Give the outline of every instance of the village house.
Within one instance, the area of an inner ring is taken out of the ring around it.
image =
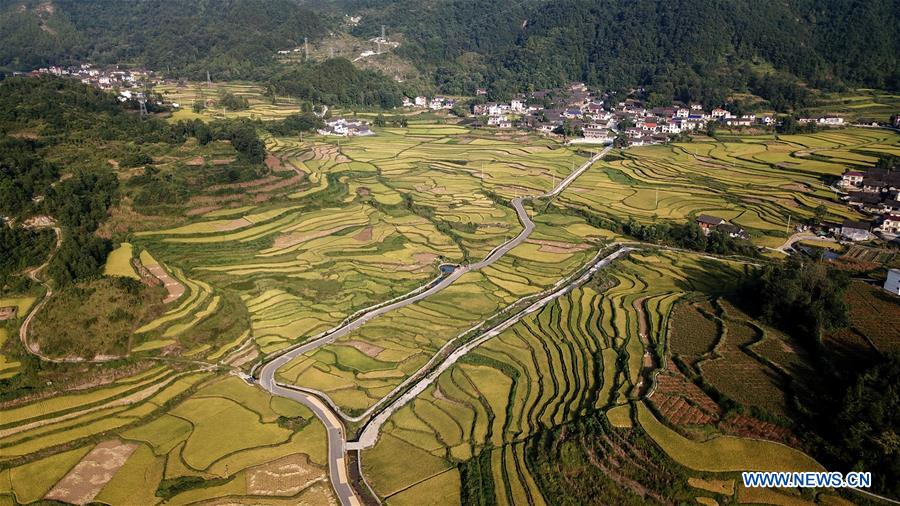
[[[749,237],[744,229],[728,222],[724,219],[719,217],[709,215],[701,214],[695,220],[705,235],[708,235],[715,230],[732,238],[746,239]]]
[[[343,118],[336,118],[326,122],[325,128],[319,129],[318,132],[320,135],[341,136],[347,137],[358,136],[365,136],[374,135],[374,133],[367,124],[361,121],[350,121]]]
[[[701,214],[695,220],[702,230],[707,236],[713,230],[720,225],[726,223],[725,219],[709,215]]]
[[[887,277],[884,285],[884,289],[891,293],[895,295],[900,295],[900,269],[890,269],[887,274]]]
[[[428,105],[428,101],[426,97],[424,96],[416,96],[414,100],[414,105],[417,107],[425,107]]]
[[[863,172],[855,171],[846,171],[842,176],[840,184],[843,187],[854,187],[859,188],[862,184],[864,176]]]
[[[583,128],[583,135],[585,139],[601,143],[612,143],[614,139],[610,134],[608,130],[599,125],[595,125],[591,124]]]
[[[715,229],[721,232],[732,238],[743,239],[748,239],[748,235],[744,229],[735,225],[728,223],[724,223],[717,226]]]
[[[817,119],[820,125],[831,126],[840,126],[844,124],[844,118],[840,117],[825,117]]]
[[[900,234],[900,214],[894,214],[888,213],[883,216],[881,224],[875,230],[882,233],[895,234]]]
[[[753,125],[754,120],[747,117],[736,118],[734,117],[730,117],[725,119],[725,125],[733,127],[748,127]]]
[[[845,220],[842,225],[840,231],[840,237],[852,241],[865,241],[871,239],[870,224],[866,222],[850,220]]]

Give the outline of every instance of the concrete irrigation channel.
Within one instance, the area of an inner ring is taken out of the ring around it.
[[[601,259],[595,258],[593,264],[581,276],[546,295],[501,323],[454,350],[435,368],[412,385],[400,385],[409,389],[382,410],[364,426],[359,440],[348,444],[344,423],[323,394],[279,383],[275,379],[276,371],[295,358],[330,343],[354,331],[373,319],[384,314],[425,299],[445,289],[468,272],[488,267],[525,241],[536,227],[523,204],[526,200],[555,197],[611,150],[607,147],[580,166],[547,193],[535,196],[516,197],[510,201],[523,228],[517,236],[503,243],[493,250],[481,261],[457,267],[425,285],[395,299],[357,312],[338,326],[314,337],[305,343],[289,348],[257,365],[252,372],[261,388],[272,394],[295,400],[311,409],[327,429],[330,480],[342,506],[378,502],[377,496],[370,490],[364,490],[365,499],[351,486],[347,468],[348,450],[357,450],[374,446],[381,426],[393,412],[425,389],[444,370],[481,343],[498,334],[524,317],[536,311],[586,280],[597,271],[632,249],[624,247]],[[356,469],[356,474],[361,476],[361,469]],[[359,464],[358,455],[354,462]]]

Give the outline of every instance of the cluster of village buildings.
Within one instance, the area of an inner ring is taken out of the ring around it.
[[[143,89],[146,84],[156,84],[162,81],[152,73],[154,72],[141,69],[121,69],[117,66],[105,67],[100,67],[89,64],[81,64],[67,67],[57,66],[43,67],[28,73],[33,76],[48,75],[78,79],[85,84],[91,85],[103,90],[118,90],[118,99],[123,102],[128,100],[144,98]],[[180,104],[170,104],[177,109]]]
[[[326,121],[325,126],[317,131],[320,135],[352,137],[355,136],[363,136],[374,135],[374,133],[370,128],[367,123],[359,120],[348,120],[344,118],[334,118]]]
[[[634,99],[616,100],[614,96],[593,94],[583,83],[574,83],[565,88],[537,91],[517,96],[507,103],[490,102],[475,104],[470,111],[488,126],[504,129],[519,128],[549,133],[560,132],[566,125],[568,131],[580,134],[574,142],[612,143],[618,134],[625,134],[630,145],[642,145],[668,142],[672,135],[704,129],[712,122],[729,127],[775,126],[776,119],[770,115],[747,114],[738,116],[723,108],[705,110],[701,104],[675,104],[665,107],[646,108],[642,101]],[[453,108],[456,104],[454,100],[443,97],[428,98],[423,95],[414,98],[404,97],[404,107],[438,110]],[[802,122],[814,121],[823,126],[841,126],[844,120],[838,116],[814,119],[804,118]],[[477,95],[485,95],[487,90],[479,89]]]
[[[846,194],[841,198],[851,206],[870,216],[873,220],[847,223],[842,227],[842,235],[851,240],[867,240],[871,238],[871,232],[876,232],[893,237],[900,234],[900,168],[869,168],[864,171],[856,170],[849,170],[844,173],[838,185]]]

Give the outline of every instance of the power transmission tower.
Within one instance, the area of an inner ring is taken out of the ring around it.
[[[382,40],[386,40],[385,35],[385,25],[381,25],[381,38]]]
[[[206,72],[207,76],[207,87],[210,88],[211,88],[211,79],[209,71]]]
[[[308,61],[309,59],[308,42],[308,38],[306,37],[304,37],[304,45],[305,61]]]
[[[334,57],[334,47],[330,47],[330,59],[333,59]]]

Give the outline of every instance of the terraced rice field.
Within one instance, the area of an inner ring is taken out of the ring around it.
[[[521,298],[538,293],[574,271],[596,253],[564,228],[539,223],[533,237],[543,237],[515,248],[505,257],[483,271],[467,273],[450,287],[426,299],[385,315],[329,345],[294,360],[278,372],[283,381],[323,391],[346,413],[357,414],[366,410],[426,364],[441,347]],[[547,243],[568,246],[560,249],[543,250]]]
[[[275,171],[292,171],[303,177],[279,190],[278,195],[254,205],[234,205],[227,199],[218,204],[204,201],[187,225],[137,232],[133,242],[159,259],[188,291],[164,317],[141,329],[138,353],[186,346],[195,327],[228,305],[241,306],[247,317],[231,323],[227,333],[210,348],[222,346],[247,331],[257,353],[270,353],[330,328],[357,310],[403,294],[437,276],[439,263],[459,263],[483,258],[500,243],[518,233],[521,225],[506,201],[516,195],[543,193],[584,160],[582,155],[541,140],[529,145],[472,134],[467,129],[451,125],[416,124],[407,129],[379,129],[377,137],[337,139],[268,137],[269,165]],[[556,262],[566,269],[578,263],[577,257],[587,255],[585,242],[604,235],[577,219],[558,216],[504,264],[496,264],[483,280],[474,275],[465,283],[469,290],[481,284],[496,301],[484,308],[486,312],[557,279]],[[248,185],[239,191],[254,192],[256,187]]]
[[[374,137],[343,139],[266,137],[271,175],[258,181],[221,185],[191,199],[187,220],[133,232],[108,258],[106,275],[161,281],[168,290],[163,309],[144,320],[126,343],[130,360],[165,363],[108,384],[44,400],[6,406],[0,425],[0,502],[53,500],[189,504],[207,501],[327,503],[335,499],[328,483],[325,429],[307,408],[281,398],[272,398],[225,371],[247,371],[263,357],[331,329],[361,309],[398,297],[438,277],[440,264],[468,264],[480,260],[522,228],[508,199],[544,193],[586,160],[585,154],[544,140],[513,141],[456,126],[414,122],[409,129],[380,128]],[[436,382],[390,417],[374,448],[363,451],[363,469],[375,492],[390,505],[462,501],[471,484],[470,467],[476,466],[499,503],[539,505],[550,502],[532,451],[535,439],[591,416],[601,416],[607,437],[593,449],[620,454],[630,470],[647,457],[630,444],[644,435],[700,479],[714,480],[769,451],[781,466],[816,467],[804,454],[734,436],[692,440],[659,420],[641,400],[655,388],[672,398],[694,394],[666,373],[659,379],[652,371],[665,366],[673,351],[725,392],[756,407],[778,413],[786,404],[776,381],[762,398],[744,398],[724,364],[740,360],[760,383],[765,373],[803,366],[803,359],[780,338],[717,298],[746,264],[669,251],[637,251],[489,340],[442,373]],[[870,166],[876,154],[898,149],[898,135],[873,130],[844,130],[808,135],[627,149],[620,159],[594,165],[548,207],[536,202],[529,210],[536,227],[528,239],[488,267],[467,273],[437,294],[381,316],[336,341],[296,358],[278,371],[278,380],[320,391],[348,418],[367,413],[428,364],[447,344],[470,336],[523,298],[538,295],[577,271],[617,234],[624,219],[685,221],[702,212],[722,216],[748,229],[759,245],[781,243],[789,213],[798,222],[824,204],[831,219],[857,216],[833,198],[824,182],[848,166]],[[297,104],[268,104],[253,85],[230,84],[227,90],[250,97],[252,109],[239,113],[271,119],[294,112]],[[702,331],[687,340],[669,329],[674,306],[686,298],[673,317],[691,319]],[[702,420],[672,408],[693,426],[741,424],[710,409]],[[697,498],[735,497],[713,481],[697,482]],[[196,97],[219,92],[215,89],[163,89],[186,106]],[[606,218],[606,230],[589,225],[574,209]],[[97,470],[98,455],[110,455],[115,467]],[[0,375],[15,374],[18,364],[0,362]],[[730,458],[709,457],[722,449],[734,453]]]
[[[864,129],[847,129],[806,135],[782,135],[777,138],[739,137],[740,142],[697,142],[632,148],[622,153],[624,159],[603,163],[602,170],[588,171],[563,195],[562,202],[572,207],[587,209],[614,222],[622,223],[631,218],[647,223],[657,219],[683,222],[700,214],[710,214],[724,218],[746,229],[756,244],[770,246],[781,244],[788,233],[788,215],[794,224],[811,217],[818,206],[825,206],[828,219],[838,221],[862,217],[846,207],[826,185],[826,181],[833,179],[849,168],[859,168],[874,165],[877,154],[900,153],[900,136],[889,131]]]
[[[44,498],[76,503],[95,501],[112,504],[182,504],[227,497],[234,501],[274,500],[280,498],[317,503],[332,501],[332,493],[326,481],[326,448],[323,427],[308,409],[290,400],[270,397],[234,376],[217,377],[207,372],[177,371],[164,367],[157,367],[97,389],[17,406],[6,410],[0,428],[0,457],[7,467],[0,471],[0,498],[25,504]]]
[[[159,85],[155,87],[154,91],[161,94],[166,101],[180,104],[180,110],[174,113],[172,117],[172,121],[200,118],[207,120],[223,117],[242,117],[265,120],[280,119],[300,112],[300,106],[297,101],[288,97],[278,97],[276,104],[271,98],[264,95],[265,91],[262,86],[250,83],[229,82],[225,83],[214,82],[209,86],[205,83],[194,82],[184,86],[174,85]],[[215,104],[222,92],[228,92],[240,97],[246,98],[249,102],[249,109],[237,111],[225,110]],[[193,112],[192,107],[194,101],[199,101],[209,106],[199,113]]]
[[[511,490],[520,497],[540,497],[524,464],[517,464],[516,445],[543,429],[563,425],[591,411],[626,405],[648,380],[646,359],[664,346],[666,322],[671,306],[686,293],[713,291],[738,273],[742,266],[690,255],[634,253],[605,277],[580,287],[488,341],[441,375],[434,385],[391,416],[377,445],[363,456],[368,478],[376,492],[391,503],[394,496],[440,473],[495,447],[491,457],[508,463],[497,466],[494,488],[498,495]],[[385,471],[381,461],[403,449],[412,461],[433,463],[421,471],[401,474]],[[642,312],[650,317],[645,321],[646,344],[638,336]]]

